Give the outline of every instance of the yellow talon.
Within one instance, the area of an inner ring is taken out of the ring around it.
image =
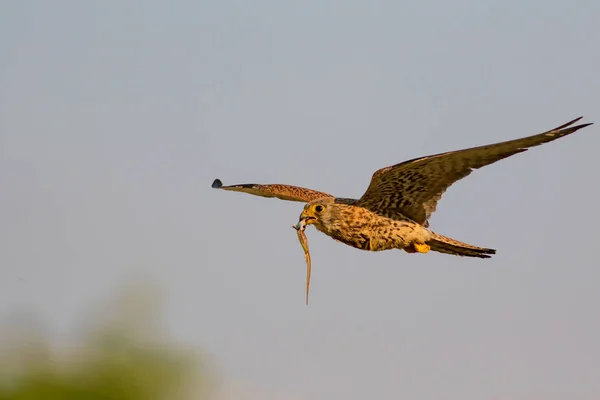
[[[430,246],[426,244],[422,243],[413,243],[413,247],[416,251],[417,252],[422,253],[426,253],[430,251]]]

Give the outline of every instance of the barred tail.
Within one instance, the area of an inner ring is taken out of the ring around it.
[[[497,253],[495,249],[483,248],[464,243],[433,232],[432,239],[427,243],[431,248],[431,250],[442,253],[462,256],[484,258],[490,258],[492,253],[493,254]]]

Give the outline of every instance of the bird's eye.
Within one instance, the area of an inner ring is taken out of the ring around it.
[[[315,211],[318,212],[322,212],[323,210],[323,206],[319,205],[316,205],[315,207]]]

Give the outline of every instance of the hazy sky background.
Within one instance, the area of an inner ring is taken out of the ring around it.
[[[431,221],[433,230],[474,244],[499,249],[492,260],[467,259],[440,254],[412,255],[399,251],[368,253],[337,243],[311,228],[307,231],[314,265],[310,306],[304,306],[305,264],[292,224],[296,223],[302,204],[212,190],[209,184],[218,176],[225,183],[295,183],[346,197],[360,197],[376,169],[415,157],[535,134],[584,114],[586,122],[600,122],[600,3],[593,1],[193,1],[15,1],[0,1],[0,319],[35,311],[56,340],[65,342],[88,309],[138,277],[151,277],[165,288],[166,326],[176,338],[203,348],[214,360],[231,399],[545,399],[596,399],[600,397],[600,265],[596,251],[600,242],[599,125],[475,172],[446,193]]]

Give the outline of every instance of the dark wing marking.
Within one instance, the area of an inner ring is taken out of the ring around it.
[[[474,170],[524,151],[531,147],[537,146],[571,134],[591,124],[584,124],[568,127],[582,118],[581,117],[544,133],[509,141],[418,158],[378,170],[374,173],[368,188],[356,205],[364,207],[376,213],[392,218],[408,217],[421,224],[428,227],[428,219],[435,210],[438,202],[447,188],[457,181],[467,176]]]

